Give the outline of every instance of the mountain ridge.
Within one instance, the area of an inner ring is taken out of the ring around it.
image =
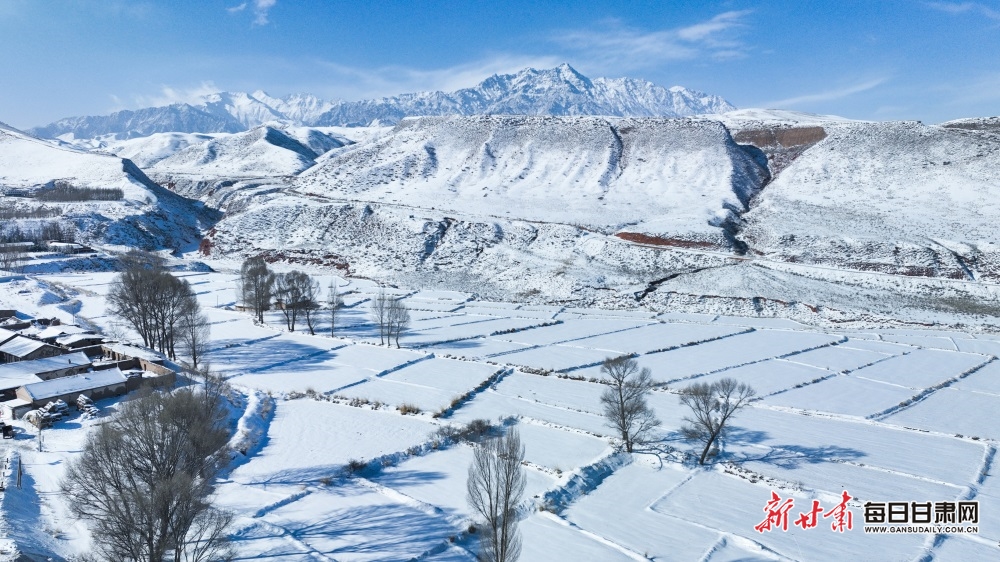
[[[279,98],[273,97],[260,90],[253,92],[219,92],[207,95],[193,103],[177,103],[165,106],[119,111],[109,115],[68,117],[29,131],[35,135],[52,138],[68,135],[80,139],[111,135],[118,139],[136,138],[164,132],[199,133],[237,133],[273,121],[299,126],[340,126],[395,125],[405,117],[492,114],[551,115],[555,116],[592,115],[616,117],[677,117],[730,111],[736,108],[722,97],[677,86],[666,88],[641,79],[625,78],[587,78],[566,63],[555,68],[539,70],[528,68],[514,74],[494,74],[473,87],[447,92],[418,92],[358,101],[326,101],[309,94],[293,94]]]

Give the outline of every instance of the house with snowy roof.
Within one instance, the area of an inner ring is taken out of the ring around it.
[[[7,363],[32,360],[60,355],[63,351],[56,346],[50,345],[42,341],[18,335],[17,336],[0,345],[0,363]]]
[[[75,403],[79,395],[83,394],[94,400],[115,396],[124,395],[129,389],[127,384],[128,378],[116,367],[114,368],[77,374],[24,385],[17,389],[17,398],[29,403],[36,408],[41,407],[50,402],[61,399],[68,403]]]

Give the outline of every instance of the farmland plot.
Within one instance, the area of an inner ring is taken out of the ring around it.
[[[742,328],[700,324],[660,323],[588,338],[579,339],[572,342],[573,346],[592,348],[618,354],[637,353],[645,353],[718,338],[742,332]]]
[[[888,416],[885,420],[891,423],[946,433],[994,439],[1000,439],[1000,424],[997,419],[997,413],[1000,409],[1000,396],[948,387],[941,389],[915,404]]]
[[[773,394],[764,398],[766,404],[784,406],[864,417],[882,412],[907,400],[917,394],[914,389],[884,382],[847,375],[838,375],[831,378],[799,388],[794,388],[786,392]]]
[[[308,399],[282,401],[277,405],[274,418],[270,425],[266,444],[259,454],[235,470],[232,475],[233,480],[250,484],[267,483],[305,484],[314,482],[323,477],[336,475],[350,459],[367,460],[383,455],[398,452],[427,441],[435,426],[420,418],[405,416],[389,411],[375,411]]]
[[[635,328],[653,322],[638,320],[612,319],[568,319],[556,325],[535,328],[503,336],[502,339],[532,345],[546,345],[582,339],[587,337]]]
[[[654,379],[675,382],[695,376],[758,361],[785,356],[840,341],[838,337],[819,333],[764,330],[758,330],[753,332],[739,334],[693,346],[640,356],[637,360],[642,367],[648,367],[652,370]]]
[[[861,522],[855,519],[855,530],[847,537],[830,529],[828,520],[820,520],[820,527],[805,530],[790,524],[786,533],[780,530],[758,533],[753,527],[765,519],[764,506],[770,498],[770,488],[765,485],[757,485],[736,477],[712,471],[702,471],[651,505],[651,509],[655,512],[721,532],[730,533],[751,544],[757,544],[774,554],[795,560],[866,560],[875,552],[891,552],[903,559],[914,559],[921,553],[924,540],[923,535],[869,535],[859,532],[857,525]],[[791,519],[814,498],[806,494],[797,495]],[[824,506],[832,507],[830,497],[819,498]],[[785,492],[780,496],[786,498],[792,494]]]

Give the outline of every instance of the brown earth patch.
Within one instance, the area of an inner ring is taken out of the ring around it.
[[[615,234],[616,237],[630,242],[647,245],[673,247],[703,249],[720,249],[719,245],[715,243],[707,241],[691,240],[675,238],[659,237],[641,233],[629,232],[620,232]]]

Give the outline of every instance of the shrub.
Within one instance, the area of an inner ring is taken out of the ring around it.
[[[397,409],[400,413],[404,415],[409,414],[418,414],[422,411],[417,406],[406,403],[398,405]]]

